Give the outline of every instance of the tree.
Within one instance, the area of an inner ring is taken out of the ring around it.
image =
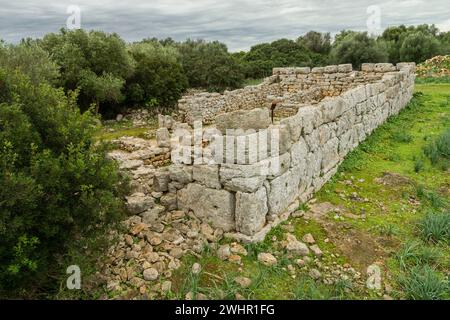
[[[125,81],[126,80],[116,77],[110,73],[105,73],[100,76],[89,70],[86,70],[82,75],[78,84],[80,89],[88,96],[93,100],[95,107],[95,112],[99,113],[100,105],[106,102],[113,104],[116,103],[120,103],[124,98],[124,97],[121,91]]]
[[[309,31],[304,35],[300,37],[297,41],[302,43],[311,51],[315,53],[322,54],[328,54],[331,49],[331,38],[330,33],[322,33],[314,31]]]
[[[363,62],[384,62],[388,61],[388,56],[386,52],[386,48],[379,42],[368,36],[367,32],[362,33],[352,32],[346,32],[346,36],[338,36],[339,40],[334,43],[330,54],[333,61],[338,64],[345,63],[351,63],[355,68],[359,68]]]
[[[104,146],[93,143],[93,134],[97,129],[97,120],[90,111],[81,114],[76,102],[76,96],[73,92],[67,96],[62,89],[56,89],[46,82],[35,83],[30,76],[23,74],[13,61],[11,65],[5,64],[0,67],[0,267],[0,295],[24,297],[25,288],[29,289],[35,287],[55,288],[60,284],[51,282],[51,274],[57,272],[59,267],[57,256],[65,253],[74,241],[79,237],[94,233],[111,222],[116,221],[121,211],[122,183],[115,163],[107,158]],[[36,75],[37,79],[46,76]]]
[[[133,74],[135,66],[134,62],[127,50],[125,42],[116,34],[107,34],[103,32],[78,30],[69,31],[62,29],[59,34],[52,33],[45,36],[39,43],[50,55],[60,68],[61,74],[61,85],[67,90],[80,89],[79,103],[84,111],[89,107],[91,103],[96,103],[103,112],[108,112],[120,99],[121,95],[117,91],[122,89],[126,79]],[[103,87],[108,91],[104,96],[100,91]]]
[[[187,78],[182,68],[180,55],[174,47],[167,45],[163,46],[157,42],[143,42],[130,45],[129,51],[136,62],[138,66],[134,75],[127,80],[127,96],[129,104],[135,104],[144,103],[155,100],[157,104],[166,107],[173,107],[187,87]]]
[[[18,70],[28,76],[33,84],[38,84],[42,82],[46,82],[53,85],[57,84],[59,80],[59,68],[56,63],[50,60],[49,54],[33,41],[27,40],[28,41],[23,41],[18,45],[7,45],[0,43],[0,66],[7,66],[11,69]]]
[[[229,53],[226,45],[217,41],[212,42],[208,42],[200,40],[196,41],[189,40],[177,46],[181,55],[182,65],[190,86],[207,88],[212,91],[218,91],[231,88],[239,88],[244,80],[244,76],[242,68],[238,61]]]
[[[242,58],[245,68],[246,76],[252,78],[260,78],[270,76],[274,67],[281,67],[310,66],[313,64],[312,53],[302,42],[297,42],[286,39],[280,39],[271,43],[264,43],[253,46],[247,54]]]
[[[438,40],[432,35],[428,33],[421,31],[409,34],[404,40],[400,49],[400,60],[405,61],[412,61],[418,63],[422,62],[436,55],[440,54],[441,50],[440,44]]]

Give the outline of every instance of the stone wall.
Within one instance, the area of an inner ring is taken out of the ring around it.
[[[176,163],[155,170],[150,190],[144,198],[157,198],[157,211],[178,209],[192,214],[199,219],[225,231],[228,235],[244,241],[261,241],[270,228],[286,218],[335,174],[344,157],[389,117],[398,113],[411,99],[414,87],[415,64],[400,63],[395,66],[388,64],[363,64],[361,71],[352,71],[348,65],[332,66],[321,68],[276,68],[273,75],[260,85],[221,94],[196,95],[180,102],[181,114],[188,123],[194,122],[194,112],[200,112],[203,122],[210,125],[196,132],[187,124],[162,117],[157,135],[159,148],[169,146],[169,131],[183,130],[181,149],[174,149],[173,139],[171,146],[172,163],[176,154],[181,150],[187,151],[187,163]],[[280,98],[282,107],[275,122],[271,122],[267,104],[274,97]],[[140,193],[130,199],[143,199]],[[196,163],[199,150],[203,158]],[[240,129],[232,132],[226,129]],[[310,93],[315,93],[311,99]]]
[[[182,98],[178,104],[180,121],[192,124],[194,120],[200,119],[206,124],[213,123],[217,115],[237,110],[247,110],[270,106],[274,99],[280,100],[279,110],[288,109],[293,105],[313,103],[320,101],[324,96],[336,96],[349,89],[361,84],[365,84],[379,81],[384,73],[397,71],[396,67],[387,63],[379,63],[377,64],[365,64],[360,71],[354,71],[350,64],[311,68],[307,67],[299,68],[274,68],[273,76],[267,78],[259,85],[246,87],[242,89],[231,91],[226,91],[222,94],[216,93],[199,93]]]

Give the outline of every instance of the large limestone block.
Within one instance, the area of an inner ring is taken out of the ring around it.
[[[250,193],[236,192],[236,227],[237,231],[250,236],[261,230],[264,226],[266,222],[266,217],[268,210],[266,189],[263,186],[254,193]]]
[[[327,142],[323,148],[322,170],[325,173],[329,171],[331,169],[336,166],[339,161],[339,156],[338,151],[339,141],[337,138],[333,138]]]
[[[310,152],[308,155],[307,160],[307,167],[306,174],[311,177],[315,177],[320,175],[321,170],[321,166],[323,155],[322,149],[319,149],[314,152]]]
[[[374,69],[375,72],[385,72],[396,71],[396,67],[392,65],[394,64],[388,63],[376,63]]]
[[[295,115],[284,119],[283,119],[279,122],[283,125],[287,125],[285,126],[289,129],[290,135],[291,140],[295,142],[299,140],[302,130],[302,117],[298,114]]]
[[[167,171],[157,171],[154,176],[153,185],[154,191],[159,192],[164,192],[168,191],[168,187],[170,180],[170,173]]]
[[[323,121],[326,123],[333,121],[338,117],[344,112],[346,107],[346,103],[343,98],[339,97],[326,97],[319,105],[319,106],[322,112],[323,117]]]
[[[306,165],[306,161],[308,153],[308,147],[303,137],[301,137],[298,142],[294,143],[291,149],[291,167],[300,166],[305,167]]]
[[[170,134],[168,130],[168,129],[163,127],[156,130],[156,134],[157,144],[159,147],[170,147]]]
[[[155,204],[154,199],[150,196],[148,196],[142,193],[135,193],[130,196],[126,196],[126,206],[129,213],[134,214],[139,214],[143,212],[152,208]]]
[[[217,189],[221,189],[221,185],[219,179],[219,169],[218,165],[194,165],[193,168],[193,179],[201,184],[202,184],[210,188]]]
[[[240,110],[228,113],[222,114],[216,116],[216,127],[223,133],[225,133],[227,129],[241,129],[245,130],[250,129],[264,129],[268,127],[271,123],[270,111],[266,108],[258,108],[251,110]]]
[[[224,185],[225,189],[236,192],[239,191],[241,192],[252,193],[258,190],[263,184],[266,178],[266,176],[256,176],[254,177],[247,178],[243,178],[237,177],[238,178],[233,178],[224,182]]]
[[[223,183],[234,178],[249,178],[251,177],[267,175],[269,171],[270,162],[265,160],[256,163],[247,165],[235,164],[221,164],[219,171],[220,181]]]
[[[268,198],[269,210],[270,214],[279,214],[283,212],[283,210],[287,208],[290,203],[294,201],[297,195],[300,178],[300,172],[297,168],[293,168],[282,175],[276,178],[270,182],[270,190]]]
[[[192,174],[192,166],[182,165],[171,165],[168,170],[169,170],[170,180],[175,181],[185,184],[192,182],[193,179]]]
[[[192,210],[198,218],[209,223],[216,228],[220,228],[227,232],[235,229],[235,222],[234,218],[235,214],[235,197],[230,191],[211,189],[196,183],[189,183],[186,188],[182,189],[177,192],[177,200],[179,209],[186,211]]]
[[[308,134],[312,132],[314,128],[316,128],[320,126],[323,122],[323,116],[321,110],[316,106],[303,106],[305,107],[300,107],[297,114],[300,118],[302,123],[303,129],[303,134]]]

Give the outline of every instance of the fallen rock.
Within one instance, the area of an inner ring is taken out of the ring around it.
[[[246,256],[248,254],[246,249],[241,245],[237,243],[232,243],[230,249],[232,253],[241,255]]]
[[[272,254],[268,253],[259,253],[258,256],[258,261],[259,261],[263,264],[267,266],[272,266],[276,264],[277,264],[277,260]]]
[[[142,193],[134,193],[133,195],[126,197],[126,202],[127,200],[126,206],[128,211],[132,214],[139,214],[144,212],[149,209],[154,208],[153,207],[155,203],[153,198]]]
[[[316,245],[311,245],[313,246],[310,246],[311,251],[313,252],[315,256],[320,257],[324,254],[323,253],[321,249]]]
[[[230,246],[228,245],[221,245],[217,251],[217,256],[222,260],[227,260],[230,256],[231,255]]]
[[[154,268],[150,268],[145,270],[144,269],[143,275],[145,280],[148,281],[153,281],[159,278],[159,272]]]
[[[312,278],[316,280],[320,278],[321,278],[322,274],[321,276],[320,270],[319,272],[317,269],[311,269],[309,273],[309,274],[311,277]]]
[[[252,280],[246,277],[240,276],[236,277],[235,276],[234,281],[242,288],[247,288],[251,285],[252,281]]]
[[[303,243],[297,240],[295,236],[291,234],[287,234],[286,239],[286,249],[290,252],[294,254],[303,256],[309,254],[309,250],[306,244]]]
[[[172,283],[172,282],[167,280],[163,282],[161,286],[161,292],[165,294],[169,293],[171,291]]]
[[[192,274],[196,275],[200,273],[201,269],[201,265],[198,263],[194,263],[192,266]]]
[[[313,234],[308,233],[303,236],[302,241],[303,241],[308,244],[314,244],[315,242],[315,240],[313,236],[311,235]]]
[[[234,262],[235,263],[240,264],[242,259],[241,256],[235,254],[231,254],[233,255],[230,255],[228,259],[230,262]]]

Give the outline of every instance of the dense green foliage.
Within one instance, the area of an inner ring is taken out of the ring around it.
[[[182,67],[178,51],[173,47],[167,46],[165,47],[157,42],[143,42],[131,45],[129,51],[132,57],[136,62],[137,68],[132,76],[127,81],[127,97],[129,105],[143,105],[151,103],[166,106],[173,106],[181,96],[183,92],[188,86],[187,79]]]
[[[388,57],[386,53],[386,48],[384,47],[382,42],[378,42],[373,38],[372,38],[366,33],[351,32],[337,38],[330,53],[332,61],[336,63],[351,63],[355,68],[359,68],[363,62],[388,62]]]
[[[238,62],[228,51],[227,46],[217,41],[211,42],[186,40],[188,41],[176,45],[181,55],[182,63],[185,72],[191,87],[200,87],[207,88],[212,91],[221,91],[228,88],[235,88],[240,87],[244,80],[244,77],[241,66]]]
[[[122,101],[124,97],[122,91],[125,80],[134,73],[135,65],[127,51],[125,42],[116,34],[109,35],[102,32],[95,31],[87,32],[80,30],[68,31],[63,30],[58,34],[48,34],[39,43],[50,55],[60,68],[61,73],[60,84],[67,90],[80,89],[79,103],[84,111],[94,102],[97,111],[106,106],[110,107]]]
[[[35,81],[36,73],[44,76],[54,85],[63,87],[66,92],[79,90],[77,101],[82,111],[88,110],[93,103],[97,112],[112,117],[121,110],[133,107],[142,107],[164,109],[173,107],[188,87],[217,91],[239,88],[252,79],[260,79],[271,75],[274,67],[324,66],[329,64],[350,63],[357,69],[363,62],[387,62],[412,61],[419,63],[438,54],[450,53],[450,33],[442,33],[433,25],[408,26],[389,27],[378,37],[369,36],[367,33],[347,30],[338,33],[333,42],[330,33],[310,31],[294,40],[281,39],[268,43],[257,44],[247,52],[230,53],[226,45],[218,41],[188,40],[179,43],[170,38],[160,40],[151,38],[127,45],[117,34],[108,34],[99,31],[67,30],[49,34],[40,40],[27,40],[17,46],[10,46],[9,55],[1,59],[22,69],[30,75],[31,81]],[[52,61],[46,62],[48,55]]]
[[[41,64],[17,66],[17,59],[2,60],[0,67],[0,296],[10,291],[13,295],[24,296],[22,289],[44,285],[55,286],[54,280],[49,279],[52,273],[61,272],[58,268],[67,268],[58,264],[58,255],[63,254],[78,237],[91,233],[117,218],[121,211],[119,198],[121,185],[115,163],[105,157],[104,147],[94,145],[92,137],[98,121],[90,112],[81,113],[76,103],[76,94],[66,95],[62,89],[55,88],[50,84],[54,79],[53,65],[37,47],[24,45],[17,48],[0,48],[1,56],[13,56],[15,52],[21,52],[20,59],[27,61],[33,56],[39,57]]]

